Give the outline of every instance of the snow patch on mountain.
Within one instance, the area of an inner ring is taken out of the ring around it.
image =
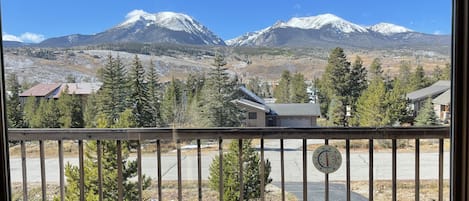
[[[298,18],[296,17],[292,18],[287,22],[280,25],[281,26],[298,28],[303,29],[320,29],[325,26],[330,25],[335,28],[345,33],[360,32],[365,33],[369,30],[361,26],[350,22],[343,19],[332,14],[323,14],[315,16],[307,17],[302,17]]]
[[[378,23],[378,24],[368,27],[369,30],[380,33],[384,35],[390,35],[394,34],[399,33],[413,32],[413,30],[406,28],[405,27],[389,23]]]

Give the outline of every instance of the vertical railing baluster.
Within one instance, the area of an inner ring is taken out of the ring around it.
[[[25,142],[23,141],[21,141],[21,151],[22,169],[23,193],[23,200],[26,201],[28,200],[28,195],[27,178],[27,173],[26,156],[26,151]]]
[[[64,172],[64,161],[63,146],[63,142],[62,140],[58,140],[58,144],[59,162],[59,176],[60,200],[63,201],[64,201],[65,197],[65,189]]]
[[[282,201],[285,201],[285,182],[284,165],[284,140],[282,137],[280,140],[280,153],[281,177],[281,193]]]
[[[374,144],[373,139],[369,139],[369,201],[373,201],[374,199],[374,176],[373,172],[374,168],[374,163],[373,165],[374,160],[373,156],[374,150]]]
[[[260,144],[261,158],[261,164],[260,169],[261,167],[260,176],[260,180],[261,178],[260,184],[261,184],[260,188],[261,192],[261,201],[264,201],[265,199],[265,168],[264,151],[264,138],[261,138]]]
[[[39,141],[40,145],[40,159],[41,173],[41,177],[42,195],[42,200],[47,200],[47,186],[46,182],[45,167],[45,160],[44,145],[44,141],[42,140]]]
[[[123,179],[122,154],[122,144],[121,140],[117,140],[117,169],[118,179],[117,183],[118,187],[118,199],[119,201],[123,201],[123,183]]]
[[[325,195],[325,201],[329,201],[329,175],[327,172],[325,175],[325,192],[324,197]],[[329,140],[327,139],[325,139],[325,145],[328,145],[329,144]]]
[[[224,199],[224,193],[223,176],[223,142],[222,138],[219,138],[218,144],[219,154],[219,197],[220,201],[223,201]]]
[[[103,196],[103,183],[102,166],[102,144],[100,140],[97,140],[97,154],[98,178],[98,193],[99,201],[103,201],[104,197]]]
[[[79,156],[79,166],[80,176],[79,174],[80,180],[80,201],[84,201],[85,199],[85,184],[84,173],[85,175],[84,166],[84,161],[83,156],[84,158],[83,140],[79,140],[78,142]]]
[[[239,174],[238,172],[239,181],[240,185],[239,186],[240,197],[239,195],[240,200],[244,200],[244,191],[243,174],[243,140],[241,139],[239,139],[238,143],[238,147],[239,159],[238,157],[239,165]]]
[[[393,201],[397,201],[397,141],[396,139],[392,139],[392,199]]]
[[[137,167],[138,191],[138,200],[141,201],[142,201],[143,197],[143,191],[142,170],[142,159],[141,146],[141,142],[139,139],[137,142]]]
[[[307,186],[307,152],[307,139],[304,138],[303,141],[302,151],[303,159],[302,158],[303,166],[303,200],[307,201],[307,191],[308,193]]]
[[[420,163],[420,141],[419,139],[415,139],[415,200],[420,200]]]
[[[439,201],[443,201],[443,179],[444,161],[444,139],[439,139],[439,171],[438,175],[439,181],[439,186],[438,193]]]
[[[182,201],[182,174],[181,167],[182,169],[181,158],[181,143],[179,139],[176,140],[177,156],[177,173],[178,177],[177,181],[178,189],[178,200],[181,201]]]
[[[158,190],[158,200],[162,200],[162,177],[161,160],[161,144],[159,138],[156,143],[157,143],[157,176],[158,182],[157,186]]]
[[[202,164],[201,151],[201,143],[200,139],[197,139],[197,151],[198,169],[198,200],[201,201],[202,201],[202,172],[201,168]]]
[[[347,191],[346,200],[349,201],[351,200],[351,196],[350,173],[350,141],[348,138],[346,141],[346,189]]]

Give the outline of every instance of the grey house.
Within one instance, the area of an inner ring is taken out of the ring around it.
[[[320,108],[318,104],[306,103],[276,104],[266,104],[264,100],[253,93],[244,87],[240,87],[239,91],[240,93],[240,98],[233,101],[236,105],[246,111],[245,126],[250,127],[317,127],[317,119],[320,115]]]
[[[428,87],[424,88],[411,92],[407,94],[407,97],[410,101],[410,108],[413,112],[414,116],[417,116],[418,112],[423,105],[426,99],[429,98],[434,99],[445,92],[450,89],[451,83],[449,80],[441,80]]]

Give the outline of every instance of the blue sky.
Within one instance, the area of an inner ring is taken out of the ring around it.
[[[38,42],[46,38],[61,36],[78,33],[85,34],[92,34],[100,32],[112,27],[125,20],[125,15],[133,10],[140,9],[150,13],[154,13],[162,11],[170,11],[188,14],[207,27],[223,39],[227,40],[251,31],[259,30],[271,25],[279,20],[286,21],[293,17],[311,16],[326,13],[331,13],[357,24],[364,25],[370,25],[382,22],[397,24],[421,32],[435,34],[451,34],[451,0],[314,0],[191,0],[54,0],[0,0],[2,8],[3,31],[4,37],[14,38],[26,42]]]

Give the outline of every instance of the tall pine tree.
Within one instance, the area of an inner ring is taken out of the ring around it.
[[[135,55],[130,71],[128,80],[129,82],[129,92],[130,96],[128,98],[128,102],[134,116],[134,119],[136,123],[135,127],[145,127],[150,126],[152,120],[151,113],[151,108],[148,95],[149,95],[148,89],[145,83],[145,71],[143,66],[140,60],[137,55]]]
[[[291,76],[290,71],[286,70],[282,72],[281,78],[278,84],[274,89],[274,98],[276,98],[276,103],[289,103],[290,101],[290,89],[291,81],[292,77]]]
[[[102,70],[103,76],[102,74],[103,83],[99,94],[100,94],[99,100],[100,106],[99,111],[106,115],[108,119],[108,124],[113,125],[115,120],[118,120],[119,114],[125,110],[127,105],[126,103],[126,99],[128,88],[127,80],[125,79],[126,71],[124,65],[119,57],[114,58],[109,54],[108,59],[106,64]]]
[[[415,119],[415,125],[418,126],[438,125],[437,115],[436,114],[433,108],[432,98],[428,98],[427,99],[423,105]]]
[[[147,94],[148,99],[148,103],[150,111],[150,121],[148,125],[150,127],[158,127],[162,126],[161,111],[160,103],[161,97],[161,91],[160,93],[161,87],[159,81],[159,77],[153,64],[153,62],[151,62],[147,77],[148,89],[148,96]]]
[[[356,115],[356,104],[363,91],[368,87],[367,78],[367,72],[360,57],[358,55],[352,65],[352,66],[350,74],[350,107],[351,111],[350,112],[352,116]],[[353,122],[355,123],[350,123],[351,125],[356,126],[358,122]]]
[[[230,79],[226,70],[228,69],[225,67],[226,63],[223,56],[217,53],[214,60],[214,68],[212,68],[208,75],[207,82],[203,90],[202,102],[205,103],[200,111],[201,119],[204,119],[203,126],[210,127],[235,127],[240,125],[241,119],[241,113],[237,107],[231,101],[235,99],[235,94],[237,90],[237,84],[235,79]]]
[[[7,103],[6,101],[7,111],[8,127],[11,128],[20,128],[25,127],[25,123],[23,117],[23,105],[21,104],[19,94],[20,94],[21,86],[19,83],[18,78],[16,74],[9,74],[7,77],[7,90],[10,92],[7,97]]]

